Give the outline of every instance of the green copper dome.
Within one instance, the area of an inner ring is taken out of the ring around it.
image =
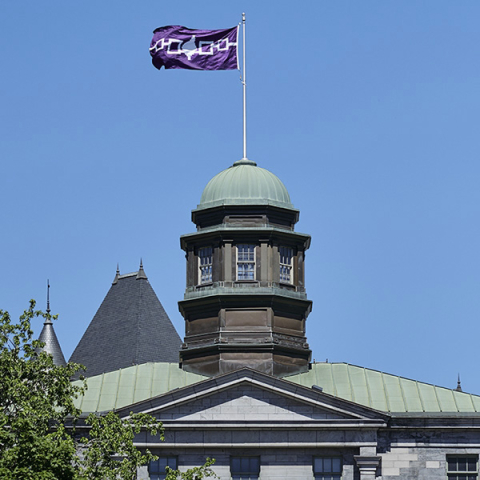
[[[198,209],[204,209],[222,205],[271,205],[289,209],[294,209],[288,191],[282,182],[277,176],[265,169],[258,167],[255,162],[247,159],[243,159],[236,162],[230,167],[218,174],[209,181],[203,192]]]

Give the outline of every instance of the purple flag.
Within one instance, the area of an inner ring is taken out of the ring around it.
[[[238,68],[237,57],[237,27],[220,30],[203,30],[191,29],[181,26],[164,26],[156,29],[150,46],[150,51],[153,65],[160,70],[162,66],[166,69],[216,70],[232,70]]]

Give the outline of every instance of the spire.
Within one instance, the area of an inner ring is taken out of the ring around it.
[[[44,325],[47,324],[52,324],[50,312],[51,312],[50,307],[49,293],[50,289],[49,279],[47,279],[47,302],[46,311],[47,317],[46,315]]]
[[[37,348],[36,351],[38,354],[43,351],[49,353],[53,358],[53,363],[56,365],[66,365],[65,359],[55,332],[51,318],[50,301],[49,295],[50,287],[49,280],[47,280],[47,305],[45,319],[43,328],[38,339],[45,345],[41,348]]]
[[[140,261],[140,265],[139,270],[136,277],[137,281],[139,279],[147,279],[147,277],[143,268],[143,262],[141,257]]]
[[[120,275],[119,265],[117,262],[117,267],[116,274],[112,283],[112,285],[115,285],[118,281],[118,279]]]
[[[460,375],[458,372],[457,384],[456,391],[462,392],[463,391],[461,385]]]

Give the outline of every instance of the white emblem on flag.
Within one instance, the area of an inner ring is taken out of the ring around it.
[[[149,50],[154,54],[162,50],[166,49],[166,55],[186,55],[189,61],[190,61],[193,55],[214,55],[218,51],[227,51],[231,47],[236,47],[238,42],[232,42],[227,38],[223,38],[216,42],[208,41],[199,41],[199,46],[197,47],[195,40],[196,36],[194,35],[188,40],[184,41],[174,38],[170,39],[162,38],[157,41]]]

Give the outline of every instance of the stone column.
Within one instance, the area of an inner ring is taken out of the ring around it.
[[[357,455],[359,456],[354,456],[356,463],[360,473],[360,480],[374,480],[376,477],[376,471],[380,463],[381,457],[371,456],[365,456]]]
[[[186,272],[187,279],[186,284],[187,282],[187,287],[192,287],[198,284],[198,259],[194,252],[193,248],[188,250],[186,254],[187,263]]]
[[[269,273],[269,266],[268,249],[268,245],[267,241],[261,239],[260,242],[260,278],[258,279],[262,284],[266,285],[269,280],[270,282]]]
[[[280,260],[279,247],[276,243],[272,247],[272,277],[271,277],[273,282],[278,284],[280,281]]]
[[[223,274],[223,280],[230,286],[232,282],[232,240],[224,240],[224,244],[223,251],[224,255],[223,262],[224,269]]]

